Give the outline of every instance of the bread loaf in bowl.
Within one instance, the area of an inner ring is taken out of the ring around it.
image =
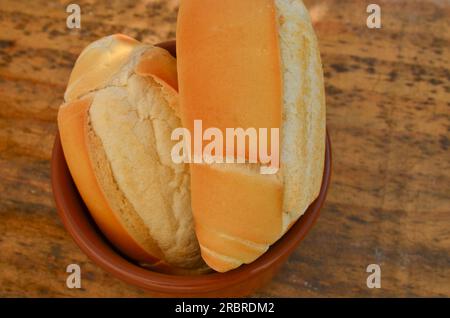
[[[326,134],[326,118],[323,73],[318,45],[307,10],[301,0],[181,0],[177,28],[177,57],[181,115],[183,126],[192,131],[195,120],[202,120],[203,127],[216,127],[223,131],[230,127],[251,128],[280,128],[280,168],[275,175],[263,175],[250,164],[191,164],[191,199],[196,232],[203,258],[210,267],[222,273],[252,262],[260,256],[290,228],[319,194],[324,166]]]
[[[176,60],[162,48],[146,45],[123,35],[113,35],[99,40],[89,45],[80,55],[73,69],[65,95],[65,102],[58,112],[58,123],[63,149],[70,172],[83,199],[98,226],[115,247],[133,260],[159,271],[174,273],[200,273],[208,269],[202,260],[193,225],[190,198],[190,173],[187,165],[174,164],[169,154],[173,145],[170,137],[172,130],[181,126],[179,111]]]

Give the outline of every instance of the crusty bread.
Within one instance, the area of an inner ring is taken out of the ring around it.
[[[172,130],[181,126],[178,109],[176,61],[168,52],[160,48],[144,45],[123,35],[114,35],[95,42],[87,47],[80,56],[73,70],[65,96],[66,102],[59,110],[58,123],[64,152],[71,173],[83,198],[97,223],[105,234],[123,253],[140,262],[163,271],[188,273],[204,271],[207,267],[202,260],[193,226],[189,188],[189,168],[185,165],[175,165],[169,155],[173,144],[170,138]]]
[[[264,253],[270,245],[277,241],[304,212],[319,193],[323,171],[325,150],[325,99],[321,60],[316,38],[306,9],[301,0],[181,0],[177,34],[177,53],[181,116],[183,125],[192,131],[194,120],[202,120],[204,129],[215,126],[223,131],[227,128],[280,128],[281,138],[281,166],[277,175],[260,175],[258,170],[245,167],[251,165],[191,164],[191,197],[196,231],[203,258],[209,266],[221,273],[253,261]]]

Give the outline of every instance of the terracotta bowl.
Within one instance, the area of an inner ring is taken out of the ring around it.
[[[51,168],[52,187],[57,209],[64,225],[79,247],[99,266],[119,279],[148,291],[152,296],[175,297],[239,297],[249,295],[268,282],[304,238],[316,221],[318,217],[326,196],[331,174],[331,143],[327,133],[325,165],[321,190],[319,196],[310,206],[307,211],[278,242],[271,246],[267,252],[251,264],[245,265],[226,273],[213,273],[197,276],[180,276],[157,273],[141,267],[118,252],[107,240],[102,234],[91,217],[80,196],[74,184],[67,166],[62,149],[59,134],[56,134],[52,157]],[[162,43],[158,45],[167,49],[175,56],[175,41]]]

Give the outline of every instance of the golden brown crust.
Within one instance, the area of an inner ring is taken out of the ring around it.
[[[223,131],[227,128],[238,127],[246,129],[250,127],[280,128],[282,119],[281,109],[282,105],[282,90],[280,53],[277,30],[275,6],[272,0],[229,0],[225,1],[205,0],[181,1],[178,20],[177,39],[178,64],[180,97],[182,101],[182,115],[183,125],[192,131],[194,120],[202,119],[204,128],[215,127]]]
[[[136,74],[143,76],[150,76],[154,77],[167,84],[167,86],[172,88],[178,93],[178,86],[177,69],[176,60],[165,50],[158,47],[154,47],[154,48],[143,53],[135,69]]]
[[[138,41],[122,34],[115,34],[101,39],[92,43],[84,49],[78,58],[73,68],[65,94],[65,101],[67,102],[75,100],[94,90],[104,87],[108,82],[128,61],[132,53],[137,47],[141,45]]]
[[[193,132],[193,120],[202,120],[204,129],[214,126],[224,132],[228,128],[280,128],[282,119],[282,81],[280,52],[278,40],[275,3],[270,0],[238,0],[216,1],[191,0],[181,2],[178,21],[177,42],[178,67],[180,83],[180,102],[183,125]],[[264,178],[256,172],[248,175],[235,170],[223,170],[210,166],[191,164],[191,195],[197,235],[202,249],[202,256],[210,266],[219,271],[225,271],[254,260],[264,252],[267,246],[279,238],[282,225],[282,185],[270,178]],[[251,249],[251,245],[258,246],[259,250]]]

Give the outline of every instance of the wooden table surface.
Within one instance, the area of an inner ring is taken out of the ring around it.
[[[320,43],[326,78],[328,125],[333,145],[334,165],[332,182],[327,201],[317,225],[269,285],[254,296],[365,296],[450,296],[450,0],[378,0],[382,10],[382,29],[367,29],[366,22],[368,1],[350,0],[310,0],[305,3],[310,8]],[[106,35],[121,32],[149,43],[175,38],[177,0],[122,1],[76,1],[82,8],[81,30],[67,30],[65,7],[71,1],[34,1],[0,0],[0,296],[64,297],[147,296],[145,292],[119,281],[99,268],[82,253],[62,226],[55,209],[50,182],[50,158],[56,129],[56,116],[72,66],[82,48],[92,41]],[[82,289],[73,290],[66,288],[66,265],[78,263],[82,270]],[[366,267],[371,263],[380,264],[382,273],[382,289],[368,289]]]

